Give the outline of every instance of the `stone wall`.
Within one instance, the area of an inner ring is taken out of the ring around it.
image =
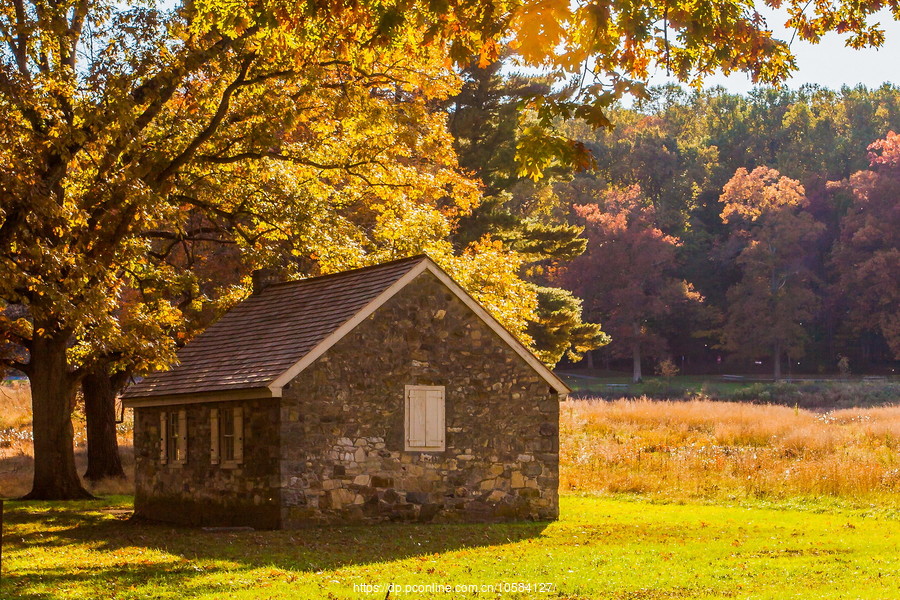
[[[555,519],[558,515],[558,394],[489,328],[432,275],[426,271],[306,369],[285,389],[281,405],[282,449],[282,525],[291,527],[322,523],[369,522],[384,520],[485,521],[525,519]],[[441,452],[404,452],[404,385],[441,385],[446,387],[446,450]]]
[[[258,528],[276,528],[280,526],[280,480],[278,463],[279,449],[279,408],[277,399],[193,404],[135,409],[135,514],[139,517],[191,525],[208,525],[250,526]],[[213,465],[210,459],[210,408],[220,409],[243,405],[244,425],[244,460],[239,466]],[[160,463],[160,412],[186,408],[188,433],[187,450],[188,456],[185,464]]]

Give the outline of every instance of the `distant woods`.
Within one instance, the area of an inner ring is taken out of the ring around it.
[[[543,148],[543,176],[536,179],[516,155],[526,144],[531,113],[514,110],[535,94],[546,93],[547,82],[530,77],[504,76],[497,65],[466,71],[466,86],[448,110],[461,164],[484,181],[487,198],[454,234],[461,243],[488,234],[520,249],[542,247],[524,276],[537,285],[573,293],[570,324],[599,323],[612,340],[591,356],[593,364],[633,369],[636,379],[666,358],[686,372],[757,371],[780,377],[792,372],[837,373],[840,360],[844,371],[869,372],[887,368],[900,357],[900,248],[900,135],[900,88],[829,90],[809,85],[797,90],[758,89],[744,96],[722,90],[686,91],[676,86],[651,89],[645,101],[608,111],[614,127],[597,130],[577,120],[556,120],[553,138]],[[530,161],[539,153],[528,147]]]

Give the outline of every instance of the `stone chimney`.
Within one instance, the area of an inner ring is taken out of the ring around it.
[[[251,274],[252,286],[252,294],[257,295],[261,293],[270,285],[278,281],[277,275],[274,269],[269,268],[255,269]]]

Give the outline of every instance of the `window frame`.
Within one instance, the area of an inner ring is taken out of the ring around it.
[[[230,406],[219,408],[210,408],[210,463],[224,468],[235,468],[243,463],[244,437],[243,406]],[[230,429],[224,426],[230,422]]]
[[[187,441],[188,437],[187,412],[185,408],[180,409],[160,411],[160,435],[159,439],[160,445],[159,460],[161,464],[177,467],[186,464],[188,458]]]
[[[405,385],[404,393],[404,450],[410,452],[442,452],[446,450],[446,386]],[[424,436],[423,445],[413,444],[411,438],[412,421],[414,416],[414,402],[413,395],[419,393],[424,393]],[[435,430],[429,431],[428,392],[439,392],[440,396],[437,405],[437,411],[431,422]],[[436,434],[440,441],[436,444],[429,444],[430,433]]]

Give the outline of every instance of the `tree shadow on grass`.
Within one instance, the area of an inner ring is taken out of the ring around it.
[[[121,505],[111,507],[101,500],[75,503],[9,503],[4,528],[4,571],[0,589],[0,598],[57,598],[55,591],[88,585],[113,592],[154,582],[162,597],[189,597],[222,589],[198,583],[197,576],[216,571],[238,572],[269,567],[289,578],[291,573],[302,574],[445,553],[463,549],[515,543],[540,536],[548,522],[525,522],[494,524],[410,524],[388,523],[366,526],[325,527],[286,531],[210,531],[128,519]],[[92,564],[54,565],[67,551],[82,552],[88,547],[97,560]],[[33,567],[11,571],[8,565],[13,556],[24,551],[35,557],[46,555],[45,561],[36,560]]]

